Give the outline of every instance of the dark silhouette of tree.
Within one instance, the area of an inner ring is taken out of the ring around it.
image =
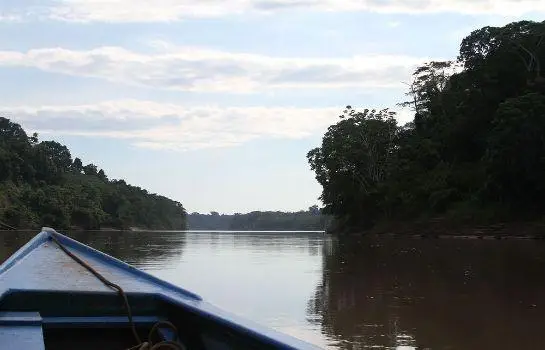
[[[80,158],[75,158],[74,160],[71,168],[74,173],[81,174],[83,171],[83,164]]]
[[[324,212],[334,215],[337,231],[366,229],[386,221],[413,221],[438,218],[453,222],[484,222],[539,218],[545,208],[545,187],[542,180],[545,176],[545,80],[542,76],[541,64],[545,59],[545,22],[519,21],[500,27],[484,27],[474,31],[461,41],[459,58],[454,62],[430,62],[416,69],[407,94],[407,100],[399,105],[413,109],[414,121],[402,126],[396,125],[393,115],[387,111],[357,111],[349,106],[336,124],[331,126],[323,137],[322,144],[308,153],[309,163],[323,189],[321,198],[324,204]]]

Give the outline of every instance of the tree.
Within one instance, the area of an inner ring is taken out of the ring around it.
[[[339,227],[361,229],[382,220],[427,220],[431,217],[447,218],[459,222],[463,220],[506,220],[506,212],[513,218],[530,215],[539,216],[545,208],[545,185],[542,179],[545,173],[545,80],[542,76],[541,65],[545,58],[545,22],[519,21],[500,27],[484,27],[469,34],[461,43],[457,62],[430,62],[416,69],[407,92],[408,100],[401,103],[400,107],[411,108],[415,114],[414,122],[399,127],[387,117],[375,117],[374,112],[357,112],[349,107],[339,122],[329,128],[323,138],[321,146],[310,151],[307,157],[323,190],[320,198],[324,204],[324,211],[333,214]]]
[[[545,198],[545,184],[543,180],[545,175],[545,95],[537,93],[531,93],[509,99],[502,103],[497,110],[492,129],[488,138],[488,149],[484,158],[487,168],[488,181],[487,186],[496,199],[509,202],[518,206],[531,204],[536,208],[542,208],[541,204]]]
[[[0,116],[0,142],[4,145],[8,144],[15,145],[22,147],[28,146],[28,138],[26,133],[20,125],[12,122],[8,119]]]
[[[406,94],[411,100],[397,104],[402,107],[409,107],[415,112],[418,117],[425,117],[433,113],[435,107],[442,109],[441,99],[442,93],[450,86],[450,78],[459,68],[459,63],[452,61],[432,61],[417,68],[413,74],[413,81],[408,84],[409,90]],[[438,106],[434,106],[434,102],[437,102]]]
[[[80,158],[76,157],[73,162],[71,168],[72,171],[77,174],[81,174],[83,170],[83,164]]]
[[[395,113],[386,109],[378,111],[366,109],[360,113],[348,106],[337,124],[331,126],[323,137],[321,146],[310,151],[307,155],[311,168],[316,174],[316,178],[323,188],[321,198],[326,213],[343,216],[351,224],[359,224],[371,222],[376,209],[372,199],[378,193],[380,184],[388,175],[389,162],[395,147],[394,142],[397,131]]]
[[[68,172],[72,165],[72,160],[71,155],[69,150],[66,146],[59,143],[55,141],[41,141],[36,147],[36,151],[41,153],[41,155],[45,157],[52,167],[54,167],[57,172]]]
[[[107,181],[108,179],[103,169],[100,169],[97,174],[98,178],[102,180],[103,181]]]
[[[0,118],[0,222],[19,228],[31,228],[44,226],[51,226],[61,229],[73,228],[96,229],[103,227],[125,228],[134,227],[157,229],[186,229],[186,213],[182,204],[164,197],[149,193],[144,189],[128,185],[123,179],[109,182],[104,171],[91,164],[83,166],[80,157],[72,160],[69,148],[55,141],[43,141],[38,143],[37,133],[29,138],[21,126],[5,118]]]
[[[89,164],[83,167],[83,171],[85,175],[90,175],[95,176],[98,174],[98,170],[96,165],[92,164]]]
[[[0,117],[0,180],[9,180],[17,182],[26,181],[30,181],[33,176],[34,170],[28,161],[31,156],[31,148],[27,134],[20,125],[12,122],[8,118]]]
[[[34,146],[39,143],[38,135],[35,131],[29,139],[32,146]]]
[[[314,206],[310,206],[308,210],[311,214],[315,215],[319,215],[320,214],[320,210],[318,206],[319,205],[312,205]]]

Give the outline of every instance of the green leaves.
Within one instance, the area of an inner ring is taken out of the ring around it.
[[[72,159],[69,149],[56,141],[45,141],[39,142],[36,134],[29,138],[21,127],[5,118],[0,118],[0,221],[18,228],[49,226],[61,229],[71,228],[98,229],[102,227],[123,228],[135,227],[159,229],[186,229],[186,211],[180,203],[127,184],[122,180],[109,181],[104,171],[93,164],[84,165],[79,158]]]
[[[541,68],[545,61],[545,22],[519,21],[500,27],[486,27],[473,31],[462,41],[458,61],[430,62],[416,69],[407,93],[408,99],[398,106],[412,109],[415,114],[414,122],[398,128],[389,110],[369,110],[357,111],[348,106],[337,123],[329,128],[323,138],[321,146],[309,152],[307,157],[318,181],[323,187],[321,198],[327,210],[335,215],[338,223],[345,227],[360,228],[384,219],[413,219],[441,215],[454,218],[453,211],[463,210],[467,218],[468,207],[481,208],[488,212],[495,211],[501,217],[507,204],[514,216],[529,212],[540,215],[545,208],[545,100],[545,80],[542,76]],[[477,220],[478,215],[470,215]]]
[[[336,215],[346,215],[351,222],[361,222],[366,220],[361,216],[361,211],[374,210],[363,200],[359,198],[371,198],[377,190],[378,184],[387,177],[390,159],[394,148],[394,141],[397,129],[395,114],[387,109],[378,111],[366,109],[359,112],[348,106],[337,124],[331,126],[326,133],[323,138],[321,147],[311,150],[307,155],[311,168],[316,174],[316,178],[323,188],[321,197],[327,211]]]
[[[487,150],[484,158],[487,168],[489,189],[495,197],[520,201],[542,201],[545,196],[545,185],[543,180],[545,176],[545,95],[537,93],[530,93],[509,99],[502,103],[497,110],[493,123],[493,127],[488,137]]]

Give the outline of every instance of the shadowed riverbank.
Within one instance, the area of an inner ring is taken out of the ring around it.
[[[545,239],[545,223],[541,222],[512,222],[481,225],[471,224],[452,224],[446,223],[440,220],[432,220],[427,222],[407,223],[392,223],[380,224],[366,231],[356,230],[349,232],[333,232],[338,235],[380,237],[391,238],[448,238],[473,239]]]

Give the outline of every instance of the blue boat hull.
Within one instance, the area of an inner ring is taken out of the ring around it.
[[[159,279],[107,255],[58,233],[46,228],[0,266],[0,349],[57,349],[127,349],[139,345],[135,337],[151,342],[174,341],[183,349],[221,350],[234,349],[319,349],[315,346],[232,315],[204,301],[198,295]],[[119,292],[104,284],[87,269],[64,252],[61,246],[78,257],[108,280],[122,287],[130,307],[132,318],[131,323],[128,315],[127,306]],[[156,327],[156,333],[148,334],[153,326],[164,321],[170,322],[175,329],[163,326]]]

